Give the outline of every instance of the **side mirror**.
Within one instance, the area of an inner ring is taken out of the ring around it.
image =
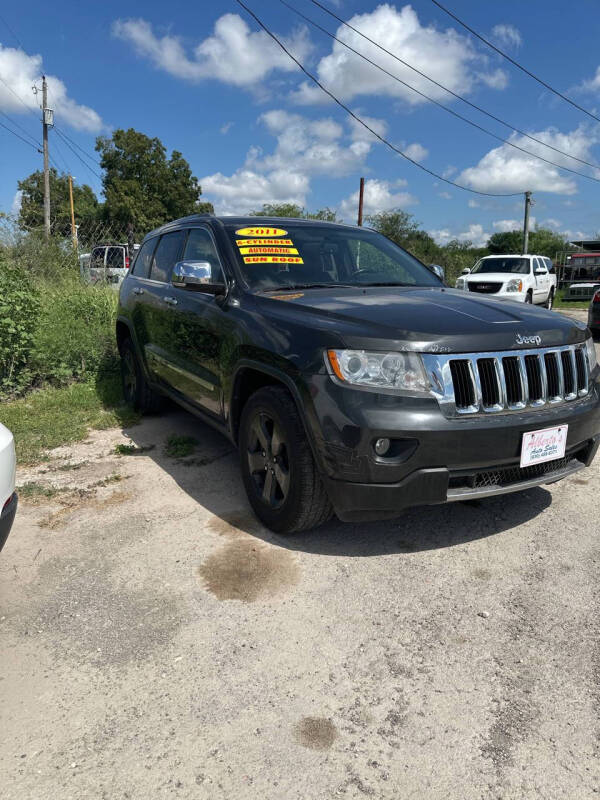
[[[445,271],[443,266],[435,264],[431,264],[430,267],[441,280],[444,281],[445,279]]]
[[[226,286],[223,282],[217,283],[213,282],[212,273],[212,267],[210,263],[205,261],[182,261],[176,263],[172,275],[171,281],[174,286],[200,292],[216,295],[224,295],[226,292]]]
[[[471,270],[470,268],[466,268],[462,270],[461,274],[466,275],[466,274],[470,274]]]
[[[538,269],[533,273],[536,275],[545,275],[547,274],[545,270]]]

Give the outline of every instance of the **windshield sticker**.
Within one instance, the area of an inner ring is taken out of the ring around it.
[[[278,237],[287,236],[288,232],[284,229],[268,227],[245,227],[247,228],[242,228],[235,231],[236,235],[252,237]]]
[[[258,239],[240,239],[236,240],[237,247],[245,247],[254,245],[269,246],[293,246],[293,243],[291,239],[277,239],[262,238]]]
[[[244,255],[249,255],[254,254],[258,255],[262,254],[283,255],[297,255],[299,254],[297,249],[292,247],[261,247],[244,247],[240,248],[240,253]]]
[[[302,258],[293,256],[284,256],[271,255],[267,256],[244,256],[243,259],[245,264],[264,263],[274,263],[297,264],[303,264],[304,262]]]

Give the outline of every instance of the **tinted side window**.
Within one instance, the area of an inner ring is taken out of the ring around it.
[[[150,279],[165,283],[170,280],[171,274],[180,252],[184,236],[184,231],[177,231],[162,236],[154,254],[150,275]]]
[[[211,278],[213,282],[218,283],[224,282],[224,278],[220,260],[215,244],[208,230],[204,229],[195,228],[190,230],[184,252],[183,259],[189,261],[204,261],[210,263],[211,267]]]
[[[547,271],[546,266],[543,259],[541,258],[540,258],[535,259],[535,260],[537,264],[536,269],[538,269],[544,272],[546,272]]]
[[[146,241],[138,251],[132,272],[136,276],[146,278],[149,276],[151,262],[153,253],[157,242],[157,238],[153,238]]]
[[[553,262],[548,258],[543,258],[549,273],[554,274],[555,274],[555,270]]]

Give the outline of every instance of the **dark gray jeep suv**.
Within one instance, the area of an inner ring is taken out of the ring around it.
[[[147,235],[120,290],[117,332],[126,398],[142,410],[155,410],[166,395],[218,429],[238,446],[243,479],[250,503],[261,521],[276,532],[291,533],[319,525],[334,512],[344,521],[392,517],[408,506],[478,498],[554,482],[590,464],[600,442],[600,372],[587,326],[530,305],[508,303],[447,288],[435,272],[384,237],[368,229],[305,220],[192,216],[164,226]]]

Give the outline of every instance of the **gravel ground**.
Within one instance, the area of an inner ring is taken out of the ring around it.
[[[175,411],[130,429],[96,432],[79,445],[54,451],[42,466],[19,473],[19,484],[28,483],[12,534],[0,558],[0,706],[1,710],[0,765],[3,799],[133,798],[288,799],[377,797],[392,800],[467,800],[485,798],[592,798],[600,793],[600,616],[598,514],[600,463],[557,485],[480,503],[416,509],[389,523],[350,525],[333,522],[318,531],[288,539],[272,535],[255,522],[245,501],[235,454],[224,440],[183,412]],[[171,433],[196,436],[200,444],[192,455],[179,460],[165,454],[165,441]],[[115,455],[118,443],[134,443],[133,455]]]

